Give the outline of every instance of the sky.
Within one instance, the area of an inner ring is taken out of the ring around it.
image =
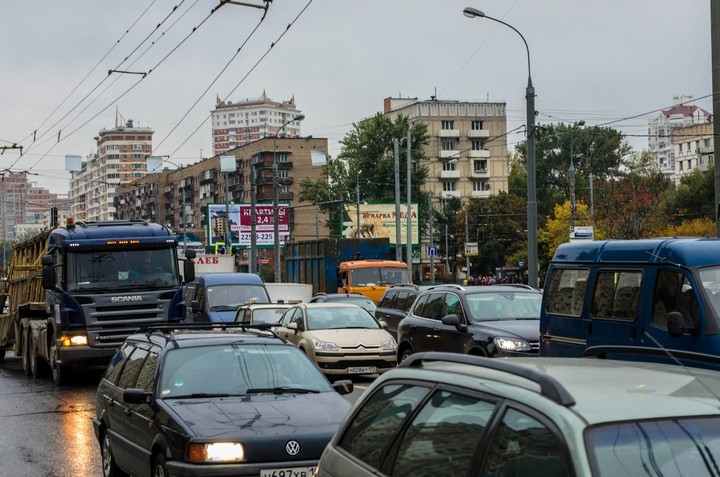
[[[23,145],[23,155],[8,149],[0,157],[0,171],[29,171],[29,180],[58,194],[67,194],[70,175],[65,169],[65,156],[93,154],[98,131],[115,127],[116,112],[136,126],[153,128],[154,155],[170,155],[174,165],[190,164],[212,156],[210,114],[218,98],[234,101],[257,98],[264,92],[274,101],[294,100],[305,117],[300,134],[328,139],[330,156],[336,156],[353,124],[382,111],[384,97],[473,101],[498,101],[507,103],[507,124],[509,149],[522,140],[526,114],[525,93],[529,72],[536,91],[537,124],[584,121],[588,124],[617,128],[637,152],[647,147],[647,121],[672,105],[674,96],[693,95],[700,107],[712,112],[711,91],[710,0],[604,0],[600,2],[568,0],[272,0],[267,10],[230,4],[217,8],[219,0],[135,0],[108,2],[93,0],[0,1],[0,146]],[[514,27],[528,43],[530,62],[520,34],[488,18],[466,18],[461,12],[471,6]],[[261,6],[262,0],[243,0]],[[111,69],[130,72],[107,74]]]

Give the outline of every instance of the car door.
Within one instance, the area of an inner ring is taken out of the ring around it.
[[[137,446],[132,441],[134,437],[131,432],[129,433],[127,427],[127,417],[131,411],[130,404],[126,403],[123,398],[123,393],[125,389],[133,387],[138,374],[143,363],[147,355],[147,350],[140,347],[136,343],[132,352],[127,359],[119,375],[113,391],[113,398],[110,404],[111,413],[110,421],[114,426],[114,432],[118,445],[112,447],[116,460],[123,468],[134,468],[134,462],[137,458],[133,449]]]
[[[540,324],[540,354],[544,356],[582,356],[587,345],[587,334],[594,326],[590,318],[590,311],[587,306],[588,284],[593,289],[596,278],[590,279],[590,272],[589,268],[571,267],[551,267],[548,282],[544,290]],[[603,295],[602,299],[594,303],[602,308],[612,307],[611,299]]]
[[[440,313],[440,317],[433,332],[440,336],[436,341],[435,351],[440,351],[460,353],[466,353],[473,347],[473,335],[468,329],[468,325],[467,316],[463,308],[461,299],[455,292],[446,292],[444,298],[444,305]],[[441,319],[452,314],[456,315],[460,322],[460,329],[454,325],[444,324]]]
[[[291,323],[296,323],[299,327],[303,320],[303,315],[300,307],[295,307],[287,312],[282,320],[280,327],[276,328],[276,333],[283,338],[297,346],[300,340],[300,335],[299,330],[292,330],[287,327]]]
[[[415,352],[428,351],[436,351],[439,344],[440,338],[439,330],[442,311],[445,306],[445,292],[431,292],[428,297],[423,307],[418,307],[416,312],[414,312],[414,318],[410,326],[410,332],[412,336],[413,346]]]
[[[148,464],[150,460],[150,455],[157,428],[152,425],[154,412],[150,404],[128,404],[126,413],[124,430],[130,457],[128,461],[131,475],[141,475],[148,471]],[[129,372],[125,389],[132,388],[140,388],[149,392],[154,390],[155,373],[158,356],[157,352],[149,352],[149,345],[139,345],[138,350],[134,353],[126,368]]]

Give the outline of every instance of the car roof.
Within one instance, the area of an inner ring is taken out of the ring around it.
[[[270,328],[256,325],[248,325],[230,322],[231,323],[195,324],[183,324],[152,326],[146,331],[130,335],[126,340],[140,342],[149,342],[164,347],[169,344],[176,348],[185,348],[214,345],[237,344],[275,344],[284,345],[289,343],[274,333]]]
[[[215,285],[248,284],[255,284],[262,285],[263,281],[258,275],[250,273],[234,272],[215,272],[209,273],[197,274],[195,279],[192,283],[196,283],[203,282],[206,286]]]
[[[463,294],[486,293],[524,293],[543,294],[540,290],[528,286],[522,285],[505,284],[482,286],[463,286],[454,284],[433,285],[424,290],[424,292],[433,291],[451,291],[453,290],[463,292]]]
[[[307,308],[339,308],[352,307],[363,308],[358,305],[354,303],[348,302],[331,302],[333,303],[323,302],[320,303],[316,302],[311,303],[302,303],[297,305]]]
[[[424,378],[436,382],[443,382],[501,395],[534,406],[547,406],[549,400],[568,409],[591,425],[616,421],[665,418],[681,416],[720,415],[720,372],[696,368],[688,369],[681,366],[649,362],[586,358],[489,358],[447,353],[417,353],[409,358],[397,369],[383,375],[378,380],[413,378]],[[520,373],[500,372],[492,367],[509,367]]]

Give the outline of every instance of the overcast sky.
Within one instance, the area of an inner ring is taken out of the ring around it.
[[[95,137],[100,129],[114,127],[116,108],[124,118],[154,130],[155,154],[170,154],[176,164],[193,163],[212,155],[209,115],[217,97],[237,101],[260,96],[264,89],[271,100],[282,101],[295,97],[297,107],[306,115],[301,134],[328,138],[331,156],[340,152],[339,142],[355,123],[382,110],[384,97],[394,96],[475,101],[506,101],[509,131],[525,124],[525,90],[528,76],[526,51],[520,37],[508,27],[486,19],[467,19],[461,12],[468,5],[514,26],[528,42],[539,124],[585,120],[588,125],[610,125],[622,131],[636,151],[647,147],[647,121],[672,104],[674,95],[694,95],[698,105],[711,112],[710,1],[704,0],[604,0],[600,2],[558,0],[274,0],[261,24],[262,10],[227,4],[210,16],[217,0],[131,0],[120,2],[89,0],[2,1],[0,5],[0,145],[23,144],[26,155],[8,149],[0,158],[0,170],[35,172],[30,180],[57,193],[67,193],[70,174],[64,170],[64,155],[86,155],[95,151]],[[146,77],[132,74],[107,74],[110,69],[149,73]],[[521,133],[508,136],[509,147],[524,139]],[[32,145],[32,133],[37,130],[37,141]]]

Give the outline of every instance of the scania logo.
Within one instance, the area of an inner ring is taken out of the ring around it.
[[[286,451],[289,455],[294,456],[298,454],[300,450],[300,445],[297,441],[293,440],[287,442],[286,447]]]
[[[135,296],[123,296],[111,297],[111,302],[115,303],[118,302],[130,302],[143,301],[142,296],[137,295]]]

